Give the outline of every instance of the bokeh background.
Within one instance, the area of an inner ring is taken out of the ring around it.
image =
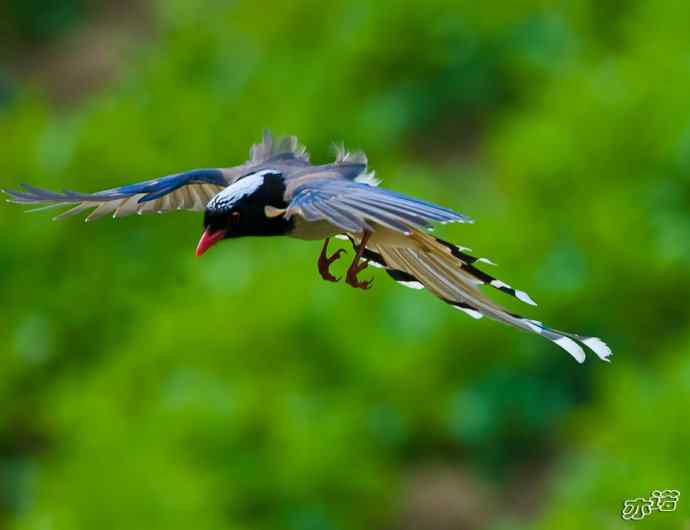
[[[17,205],[0,207],[0,529],[62,529],[518,530],[655,528],[676,530],[690,528],[690,214],[690,3],[665,1],[349,1],[5,0],[0,6],[0,185],[12,188],[25,181],[50,188],[93,191],[197,167],[227,166],[242,162],[265,126],[280,134],[297,134],[320,163],[330,160],[333,140],[366,151],[383,184],[457,209],[477,219],[476,225],[443,227],[441,234],[499,262],[501,277],[533,294],[540,308],[509,307],[563,329],[605,337],[616,353],[610,366],[592,357],[582,367],[548,341],[487,321],[475,322],[425,294],[400,288],[379,272],[371,292],[322,282],[316,272],[317,242],[247,239],[225,243],[198,260],[192,254],[201,230],[201,217],[188,212],[85,223],[75,218],[52,224],[49,213],[25,214]],[[662,488],[681,490],[678,509],[634,523],[621,520],[622,501]]]

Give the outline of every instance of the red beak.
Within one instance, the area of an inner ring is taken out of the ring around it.
[[[196,248],[196,257],[200,256],[205,253],[208,249],[219,241],[223,239],[225,235],[225,231],[223,229],[211,232],[207,229],[202,235]]]

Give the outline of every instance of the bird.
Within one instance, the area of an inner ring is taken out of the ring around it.
[[[199,257],[221,241],[250,236],[285,236],[306,240],[324,240],[316,265],[322,278],[330,283],[340,281],[330,271],[331,264],[340,259],[345,252],[342,248],[329,253],[330,238],[348,240],[355,253],[345,275],[345,282],[353,288],[369,290],[374,279],[362,280],[359,275],[370,266],[381,268],[400,285],[413,289],[425,289],[452,307],[475,319],[485,317],[543,337],[565,350],[579,363],[585,362],[585,347],[602,360],[609,361],[613,351],[602,339],[556,330],[539,321],[510,312],[487,296],[483,287],[499,291],[529,305],[537,305],[529,295],[486,273],[479,264],[494,265],[490,259],[472,256],[471,249],[445,241],[433,234],[434,224],[474,223],[470,217],[440,205],[381,187],[363,151],[349,151],[341,144],[335,146],[336,161],[320,165],[311,164],[308,151],[295,136],[275,137],[266,129],[261,140],[250,148],[249,160],[235,167],[196,169],[93,193],[80,193],[67,190],[57,193],[22,183],[21,190],[2,190],[13,204],[40,205],[29,212],[58,207],[70,207],[53,219],[59,219],[89,211],[87,222],[109,214],[116,218],[133,214],[162,213],[177,210],[204,211],[203,232],[196,248]]]

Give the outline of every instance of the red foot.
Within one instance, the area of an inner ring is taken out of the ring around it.
[[[364,261],[359,264],[353,262],[349,268],[347,272],[346,281],[352,287],[366,290],[372,287],[373,279],[366,281],[359,281],[357,275],[368,267],[368,261]]]
[[[318,269],[321,276],[325,281],[336,282],[340,280],[331,274],[329,270],[330,264],[339,259],[342,254],[345,253],[345,249],[338,249],[329,257],[325,254],[327,253],[328,239],[326,239],[318,260]]]

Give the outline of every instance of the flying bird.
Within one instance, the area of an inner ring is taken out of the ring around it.
[[[479,289],[484,286],[500,291],[530,305],[536,305],[529,295],[486,273],[477,266],[481,263],[492,264],[489,259],[473,257],[470,250],[435,237],[431,232],[434,223],[473,223],[469,217],[427,201],[378,187],[379,182],[368,168],[367,157],[363,152],[348,152],[341,146],[336,147],[336,161],[322,165],[312,165],[306,150],[293,135],[279,140],[266,131],[261,142],[251,147],[249,160],[238,166],[227,168],[198,169],[89,194],[67,191],[56,193],[24,184],[22,191],[3,190],[13,203],[43,205],[31,211],[63,206],[70,208],[53,219],[59,219],[91,210],[86,222],[111,213],[116,218],[129,215],[180,210],[204,211],[204,230],[195,251],[198,257],[220,241],[247,236],[286,236],[308,240],[324,240],[318,260],[318,270],[324,281],[339,281],[329,270],[332,263],[340,258],[345,250],[327,251],[331,237],[350,240],[354,250],[354,257],[345,276],[346,283],[357,289],[370,289],[373,280],[363,280],[358,276],[370,265],[382,268],[397,282],[412,289],[425,289],[453,307],[475,319],[486,317],[544,337],[564,349],[579,362],[586,360],[583,345],[607,362],[613,353],[601,339],[555,330],[538,321],[514,314],[494,302]]]

